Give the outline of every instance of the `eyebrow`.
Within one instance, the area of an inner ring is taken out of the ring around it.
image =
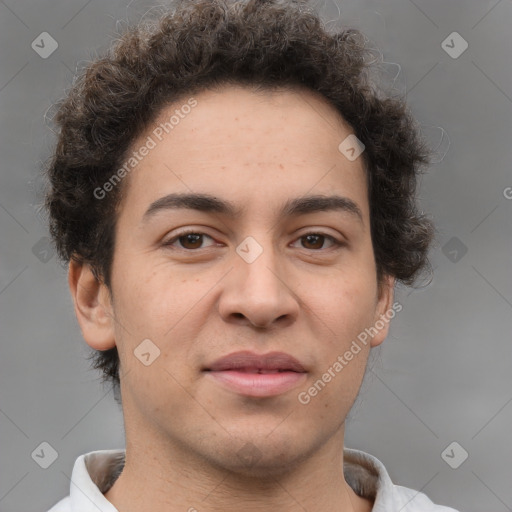
[[[348,213],[358,218],[358,220],[363,224],[363,216],[361,211],[355,202],[348,198],[337,195],[326,196],[318,195],[311,195],[287,201],[281,211],[281,215],[286,216],[294,216],[325,211],[339,211]]]
[[[240,207],[229,201],[220,199],[209,194],[189,193],[178,194],[172,193],[153,202],[143,215],[143,222],[147,222],[158,212],[176,209],[189,209],[204,212],[221,214],[233,218],[241,216],[245,210],[244,206]],[[321,195],[311,195],[288,200],[279,211],[281,217],[291,217],[325,211],[339,211],[349,213],[363,223],[363,215],[357,204],[349,198],[336,195],[327,196]]]
[[[155,201],[151,204],[143,216],[143,220],[148,220],[158,212],[163,210],[178,209],[191,209],[206,212],[217,213],[232,217],[236,217],[242,213],[242,209],[238,208],[232,203],[208,194],[189,193],[187,194],[170,194]]]

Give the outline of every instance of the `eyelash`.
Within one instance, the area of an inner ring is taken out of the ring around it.
[[[182,238],[190,234],[199,235],[205,237],[211,238],[213,241],[213,237],[199,231],[193,230],[189,230],[177,234],[171,239],[162,244],[166,247],[172,247],[172,244]],[[304,238],[310,235],[314,235],[323,237],[331,241],[334,247],[339,247],[345,244],[338,240],[331,235],[325,233],[313,231],[304,234],[300,236],[297,240]],[[186,252],[196,252],[201,250],[202,248],[194,249],[179,248],[175,250],[180,250]],[[312,251],[317,252],[323,249],[311,249]]]

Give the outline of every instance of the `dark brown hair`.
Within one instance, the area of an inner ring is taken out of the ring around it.
[[[419,135],[415,122],[402,99],[382,95],[368,77],[374,55],[359,30],[347,28],[331,33],[306,0],[181,0],[175,2],[152,20],[147,20],[125,30],[103,56],[95,59],[78,74],[67,96],[58,103],[54,121],[59,132],[56,146],[47,166],[49,181],[46,203],[50,218],[50,231],[61,259],[67,262],[71,259],[90,264],[97,277],[109,287],[117,210],[123,188],[120,184],[100,200],[94,194],[118,169],[135,139],[146,130],[166,105],[203,90],[225,84],[245,84],[265,89],[305,87],[322,94],[339,112],[365,147],[362,157],[366,167],[372,238],[378,279],[390,274],[405,284],[412,285],[420,272],[430,267],[426,256],[433,234],[433,225],[417,210],[416,189],[421,166],[429,162],[429,150]],[[92,353],[94,368],[102,370],[104,381],[112,381],[115,392],[119,392],[119,360],[117,348]]]

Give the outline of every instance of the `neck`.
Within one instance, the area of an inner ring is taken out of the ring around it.
[[[133,512],[143,510],[155,512],[227,512],[243,510],[249,512],[257,512],[276,508],[284,512],[304,511],[318,512],[330,509],[348,512],[371,512],[371,502],[356,495],[345,480],[343,472],[343,426],[342,428],[310,457],[285,468],[265,466],[256,467],[250,472],[234,472],[221,467],[178,445],[150,436],[144,436],[145,442],[140,442],[141,436],[136,437],[137,443],[132,442],[127,433],[125,468],[110,490],[105,493],[106,498],[121,512]]]

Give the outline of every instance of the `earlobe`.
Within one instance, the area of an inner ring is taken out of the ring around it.
[[[94,349],[103,351],[115,347],[113,312],[109,291],[105,284],[97,280],[90,265],[71,260],[69,264],[68,275],[68,283],[74,303],[75,313],[85,341]]]
[[[388,334],[391,319],[395,316],[396,312],[393,306],[394,292],[395,278],[392,276],[386,276],[383,280],[379,289],[379,294],[373,326],[377,331],[371,341],[371,346],[375,347],[381,344]]]

